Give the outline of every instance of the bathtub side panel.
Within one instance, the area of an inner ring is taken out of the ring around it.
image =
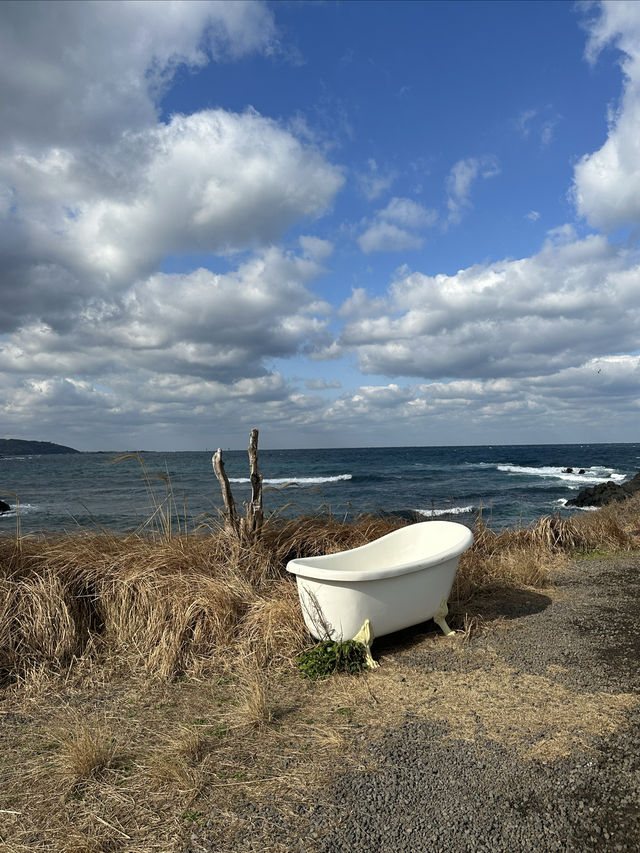
[[[344,640],[353,638],[363,625],[365,619],[369,618],[375,636],[381,636],[432,618],[442,601],[450,593],[458,563],[458,556],[441,564],[408,574],[376,580],[360,582],[320,581],[297,575],[298,590],[305,622],[312,635],[318,639],[326,639],[325,624],[329,629],[329,637],[334,640]]]

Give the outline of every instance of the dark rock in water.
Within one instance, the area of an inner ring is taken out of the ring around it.
[[[615,501],[622,501],[640,491],[640,471],[632,479],[619,485],[610,480],[585,489],[581,490],[577,497],[567,501],[567,506],[573,506],[582,507],[595,506],[600,507]]]
[[[579,468],[578,474],[585,474],[585,469],[581,468],[580,470]]]
[[[574,471],[575,470],[571,467],[566,467],[568,468],[563,469],[563,473],[573,473]]]
[[[2,500],[0,500],[0,513],[4,513],[10,511],[11,509],[10,505],[5,502]]]

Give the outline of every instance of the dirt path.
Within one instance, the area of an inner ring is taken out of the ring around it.
[[[640,851],[640,636],[640,554],[613,559],[574,561],[548,593],[522,592],[478,603],[475,614],[486,621],[486,628],[465,642],[409,631],[373,645],[383,666],[367,678],[373,709],[363,730],[355,730],[350,746],[360,751],[360,770],[345,773],[320,794],[316,804],[299,804],[296,815],[286,818],[276,807],[256,809],[255,820],[267,828],[272,844],[240,837],[235,850],[268,849],[325,853],[422,852],[565,851]],[[211,850],[204,832],[185,849],[196,853]],[[362,701],[362,686],[354,687],[354,702]]]

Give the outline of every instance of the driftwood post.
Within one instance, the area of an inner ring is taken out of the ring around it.
[[[229,481],[224,468],[221,449],[218,449],[212,458],[214,472],[220,484],[225,508],[224,516],[225,522],[225,529],[231,531],[240,539],[246,541],[252,541],[259,538],[264,519],[262,492],[262,478],[258,466],[258,429],[254,428],[251,432],[249,445],[250,479],[252,491],[251,500],[245,504],[246,508],[245,518],[239,519]]]
[[[220,447],[213,456],[212,459],[213,470],[220,484],[223,499],[225,507],[225,529],[230,530],[239,536],[239,522],[229,481],[224,468],[224,463],[222,459],[222,452]]]
[[[259,472],[257,447],[259,430],[255,428],[251,431],[248,451],[250,464],[250,477],[252,492],[251,499],[246,505],[246,516],[241,522],[241,535],[250,540],[259,538],[264,518],[262,496],[262,477]]]

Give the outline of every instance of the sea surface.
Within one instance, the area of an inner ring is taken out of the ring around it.
[[[307,450],[259,450],[259,462],[264,481],[265,512],[288,517],[328,512],[341,520],[362,513],[414,513],[420,517],[451,518],[471,525],[478,513],[495,529],[530,524],[543,514],[559,513],[564,516],[585,511],[564,506],[582,488],[611,478],[619,483],[631,478],[640,468],[640,444],[586,444],[578,445],[534,445],[325,449]],[[157,527],[170,516],[173,527],[192,530],[217,518],[222,502],[218,483],[212,469],[210,452],[145,452],[118,462],[119,452],[0,457],[0,497],[13,508],[0,516],[0,535],[14,535],[19,523],[21,534],[106,529],[115,533]],[[248,452],[227,450],[222,456],[240,510],[250,495]]]

